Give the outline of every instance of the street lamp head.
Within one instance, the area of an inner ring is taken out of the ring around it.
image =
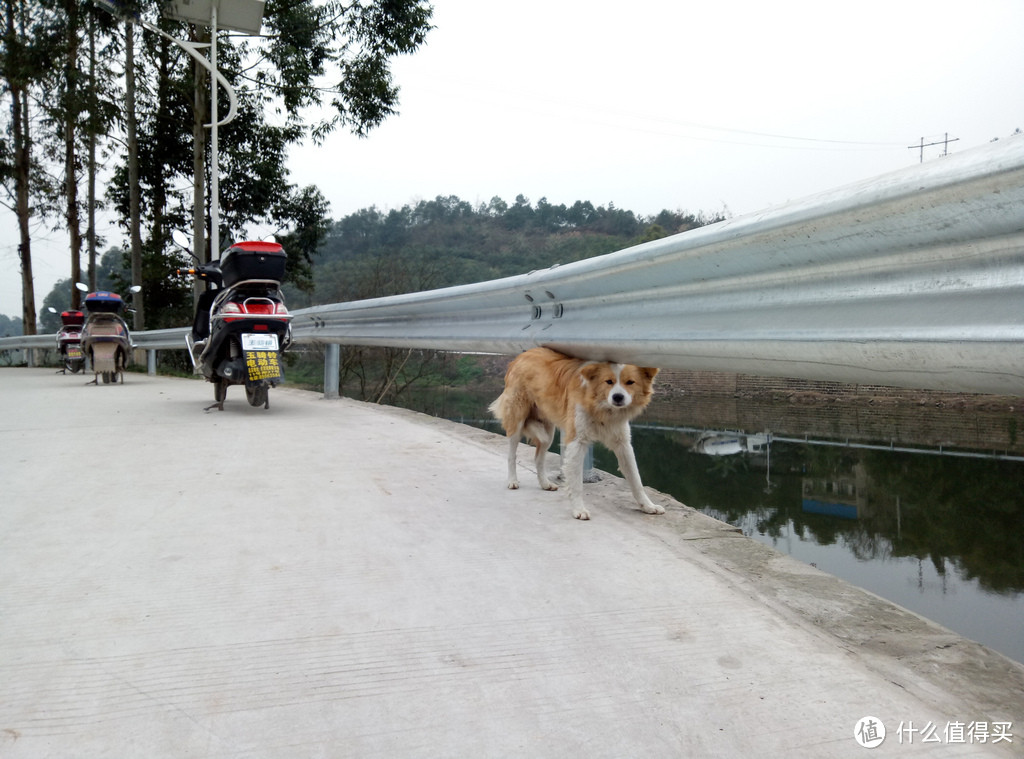
[[[133,8],[129,8],[129,4],[123,0],[94,0],[95,3],[117,17],[134,21],[138,21],[140,17],[138,11]]]
[[[164,7],[164,16],[199,25],[209,26],[214,9],[217,13],[217,27],[253,35],[258,34],[261,29],[265,3],[264,0],[169,0]]]
[[[265,5],[265,0],[169,0],[164,7],[163,16],[203,26],[210,26],[214,9],[217,13],[217,27],[252,35],[260,34]],[[142,19],[134,4],[128,0],[92,0],[98,5],[117,17],[137,22]]]

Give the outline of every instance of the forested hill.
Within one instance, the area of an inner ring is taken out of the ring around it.
[[[721,220],[724,216],[666,210],[652,217],[638,216],[631,211],[579,201],[571,206],[553,205],[543,198],[534,205],[521,195],[510,205],[498,197],[476,207],[454,196],[440,197],[389,211],[367,208],[335,222],[312,265],[313,292],[300,294],[289,287],[289,306],[294,307],[369,298],[488,280],[593,257]]]

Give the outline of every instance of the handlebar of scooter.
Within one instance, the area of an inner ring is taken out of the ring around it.
[[[213,265],[199,265],[185,269],[178,269],[176,270],[179,275],[183,274],[196,276],[197,278],[209,281],[217,285],[220,285],[222,274],[219,266]]]

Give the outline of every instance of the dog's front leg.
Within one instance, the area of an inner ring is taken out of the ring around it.
[[[583,482],[583,467],[587,445],[577,438],[572,440],[566,445],[563,460],[563,474],[565,482],[565,488],[570,500],[574,518],[581,520],[589,520],[590,516],[583,500],[582,488]]]
[[[613,449],[617,459],[619,468],[630,487],[634,498],[643,512],[650,514],[665,514],[665,508],[652,502],[643,487],[631,443],[628,438],[624,441],[618,441]]]

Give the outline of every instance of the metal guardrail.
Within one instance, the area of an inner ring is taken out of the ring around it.
[[[131,333],[132,342],[136,348],[151,350],[186,349],[185,338],[188,328],[183,327],[160,330],[142,331]],[[0,338],[0,350],[39,349],[56,349],[56,337],[54,333],[29,336],[23,336]]]
[[[541,344],[580,356],[657,366],[973,392],[1024,395],[1024,139],[1010,139],[773,208],[595,258],[489,282],[370,300],[313,307],[294,312],[293,331],[297,342],[383,346],[511,354]],[[168,348],[185,330],[135,334],[139,347]]]

